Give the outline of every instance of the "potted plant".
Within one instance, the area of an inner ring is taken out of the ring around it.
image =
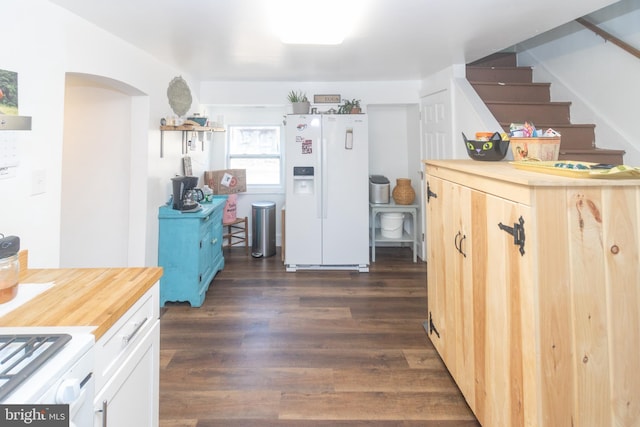
[[[287,97],[289,101],[292,105],[293,110],[293,114],[308,114],[310,109],[310,103],[305,93],[301,91],[297,91],[291,90]]]
[[[344,100],[343,104],[339,106],[338,113],[341,114],[356,114],[361,113],[360,100],[356,99],[349,100],[347,99],[345,100]]]
[[[352,99],[351,102],[351,108],[350,113],[353,114],[357,114],[361,113],[360,100],[358,99]]]
[[[349,100],[344,100],[342,104],[338,107],[338,114],[349,114],[351,110],[351,101]]]

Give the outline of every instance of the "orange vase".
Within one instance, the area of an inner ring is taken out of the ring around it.
[[[392,196],[396,204],[403,205],[407,205],[412,204],[415,199],[415,192],[411,185],[411,180],[407,178],[396,178],[396,185],[392,191]]]

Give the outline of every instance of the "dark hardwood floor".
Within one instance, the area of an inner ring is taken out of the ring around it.
[[[279,254],[265,259],[255,259],[245,253],[243,247],[225,249],[225,268],[216,277],[201,308],[191,308],[187,303],[168,303],[161,313],[160,421],[161,427],[306,427],[405,426],[475,427],[479,425],[428,338],[422,326],[426,313],[426,264],[413,262],[410,248],[378,248],[369,273],[333,271],[285,273]]]

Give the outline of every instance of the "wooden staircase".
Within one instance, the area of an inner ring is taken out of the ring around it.
[[[623,164],[624,150],[602,149],[597,148],[595,142],[595,124],[572,124],[570,120],[570,110],[571,102],[551,102],[550,97],[550,83],[533,83],[531,67],[518,67],[516,53],[496,53],[466,66],[467,78],[504,130],[508,132],[511,123],[531,122],[539,129],[553,128],[561,134],[561,142],[559,159],[612,164]]]

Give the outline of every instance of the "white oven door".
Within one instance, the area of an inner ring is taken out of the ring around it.
[[[93,398],[95,391],[94,385],[95,379],[93,374],[94,360],[94,336],[89,332],[94,328],[86,327],[19,327],[17,328],[0,328],[0,335],[16,335],[69,334],[71,338],[63,347],[56,352],[16,387],[2,402],[8,404],[30,405],[53,404],[69,404],[70,427],[93,426]],[[28,364],[30,360],[26,359],[24,364]]]
[[[93,364],[93,355],[84,358],[76,364],[72,370],[68,372],[59,380],[58,384],[43,396],[39,403],[46,404],[46,403],[69,404],[69,414],[70,420],[69,427],[93,426],[93,400],[95,379],[91,372],[84,378],[81,379],[76,376],[79,372],[85,372],[88,366]]]

